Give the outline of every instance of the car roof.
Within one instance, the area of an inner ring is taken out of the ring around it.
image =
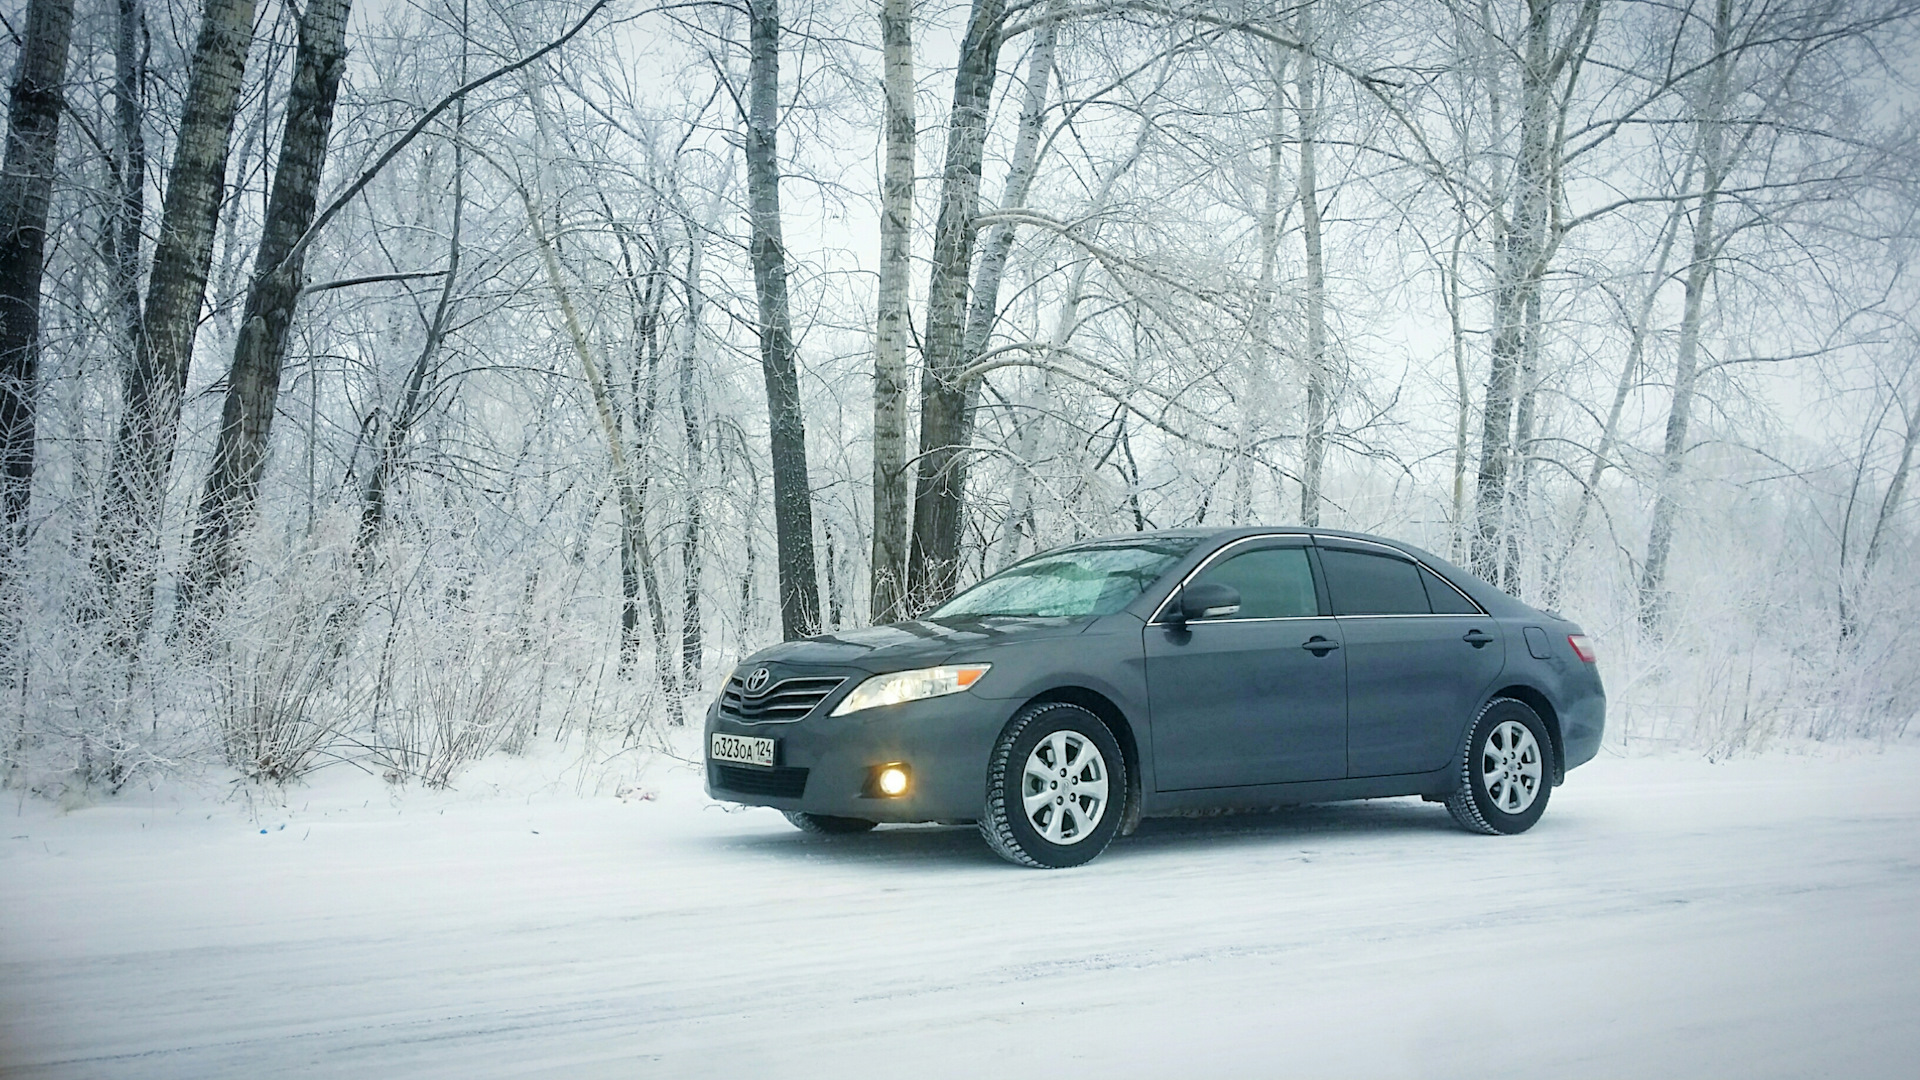
[[[1534,609],[1496,586],[1441,557],[1411,544],[1390,537],[1347,530],[1293,525],[1262,525],[1225,527],[1194,527],[1121,533],[1078,541],[1065,547],[1081,547],[1105,543],[1136,542],[1161,537],[1195,538],[1210,541],[1209,547],[1245,537],[1279,533],[1309,535],[1319,538],[1356,540],[1396,549],[1427,565],[1467,593],[1492,615],[1538,614]]]

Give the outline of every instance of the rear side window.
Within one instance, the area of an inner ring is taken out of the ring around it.
[[[1470,600],[1457,589],[1422,566],[1420,573],[1428,595],[1432,611],[1437,614],[1455,614],[1478,615],[1479,611]]]
[[[1379,615],[1430,614],[1432,610],[1417,567],[1413,563],[1387,556],[1323,547],[1321,556],[1335,615]]]
[[[1241,609],[1236,617],[1241,619],[1311,617],[1319,615],[1308,555],[1303,547],[1258,548],[1235,555],[1210,566],[1195,583],[1216,583],[1234,588],[1241,596]]]

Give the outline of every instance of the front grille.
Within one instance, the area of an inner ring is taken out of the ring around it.
[[[736,675],[729,679],[723,692],[720,707],[723,714],[735,719],[750,722],[774,722],[800,720],[815,708],[844,681],[842,676],[789,678],[776,683],[759,696],[748,696],[745,692],[743,679]]]
[[[769,768],[743,767],[710,762],[709,786],[715,790],[726,790],[744,794],[798,799],[803,795],[809,771],[804,768],[781,767]]]

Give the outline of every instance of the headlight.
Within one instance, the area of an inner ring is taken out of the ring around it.
[[[897,672],[873,676],[864,681],[835,708],[830,715],[839,716],[876,707],[918,700],[962,692],[974,685],[990,668],[989,663],[954,667],[945,666]]]

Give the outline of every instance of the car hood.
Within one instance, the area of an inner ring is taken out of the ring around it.
[[[994,616],[981,618],[919,620],[854,629],[771,646],[750,656],[743,664],[772,663],[794,667],[817,665],[849,666],[876,672],[905,669],[919,664],[934,665],[960,652],[1082,633],[1090,619]]]

